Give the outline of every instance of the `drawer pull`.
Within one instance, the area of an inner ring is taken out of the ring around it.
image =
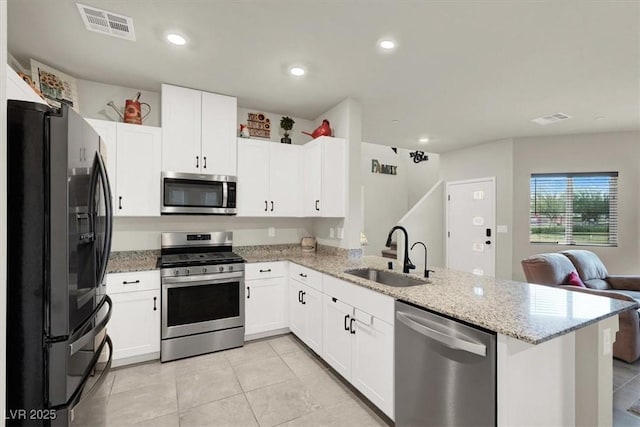
[[[133,281],[123,281],[122,283],[123,285],[132,284],[136,284],[140,283],[140,280],[137,280]]]
[[[344,330],[346,331],[350,331],[350,327],[349,320],[350,316],[351,315],[347,314],[344,319]]]
[[[307,275],[303,273],[299,273],[299,277],[300,276],[304,278],[305,278],[309,277]]]
[[[269,269],[260,269],[259,272],[263,273],[267,272],[271,272],[272,271],[269,267]]]

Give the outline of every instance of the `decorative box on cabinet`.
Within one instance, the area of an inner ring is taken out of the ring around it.
[[[301,177],[301,164],[302,146],[284,144],[238,138],[238,216],[298,217],[301,213],[300,185]]]
[[[347,147],[346,140],[340,138],[326,137],[320,137],[308,143],[303,146],[304,186],[303,213],[305,217],[344,217],[346,212],[347,158]]]
[[[160,345],[160,315],[161,311],[160,290],[160,270],[147,271],[126,273],[114,273],[106,275],[107,293],[113,301],[113,310],[111,318],[107,326],[107,330],[113,342],[113,366],[118,366],[150,360],[159,359]]]
[[[160,216],[160,173],[162,130],[156,127],[130,124],[108,121],[86,119],[102,138],[101,151],[106,160],[107,172],[109,178],[113,200],[114,216]]]
[[[245,339],[261,338],[270,335],[285,332],[288,325],[287,294],[285,267],[285,262],[256,263],[250,263],[245,266]]]
[[[186,88],[162,84],[162,121],[163,131],[162,154],[162,171],[236,176],[236,144],[237,100],[233,97]]]

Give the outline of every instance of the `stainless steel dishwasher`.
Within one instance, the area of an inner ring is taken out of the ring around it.
[[[496,426],[496,335],[413,306],[396,300],[395,307],[395,426]]]

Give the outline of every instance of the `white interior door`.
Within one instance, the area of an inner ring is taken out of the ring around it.
[[[447,267],[480,275],[495,276],[495,235],[496,231],[495,222],[495,177],[463,181],[448,182],[446,186],[447,192],[447,248],[446,253]]]

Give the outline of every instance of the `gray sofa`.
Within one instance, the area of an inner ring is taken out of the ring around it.
[[[531,283],[561,287],[568,290],[587,293],[624,300],[640,302],[640,275],[610,275],[604,265],[595,253],[585,250],[569,250],[558,253],[547,253],[533,255],[521,261],[527,281]],[[619,322],[620,326],[613,348],[614,357],[631,363],[640,358],[640,316],[638,311],[632,309],[619,314]],[[572,271],[576,272],[586,287],[566,285],[568,277]]]

